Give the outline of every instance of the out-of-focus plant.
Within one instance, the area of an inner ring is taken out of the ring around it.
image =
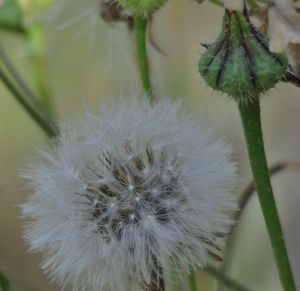
[[[86,120],[62,128],[61,134],[55,124],[53,100],[47,72],[45,24],[40,16],[53,1],[47,0],[1,0],[0,5],[0,30],[12,33],[24,40],[32,67],[34,90],[25,82],[4,48],[0,45],[0,79],[20,104],[48,136],[55,139],[47,149],[41,151],[41,160],[33,163],[25,175],[31,182],[32,195],[28,203],[23,207],[25,216],[34,219],[26,234],[34,250],[41,250],[47,253],[44,268],[49,270],[62,282],[72,282],[75,288],[97,290],[103,287],[113,290],[125,290],[129,285],[134,291],[140,287],[147,291],[164,291],[166,274],[171,260],[171,273],[180,278],[172,283],[175,291],[186,288],[178,271],[183,272],[182,277],[187,276],[190,291],[198,291],[196,267],[200,267],[219,280],[220,284],[236,290],[246,291],[251,289],[226,275],[226,268],[217,268],[207,262],[208,258],[221,262],[220,244],[229,234],[227,230],[232,221],[227,212],[236,208],[230,192],[232,187],[234,167],[227,159],[228,151],[218,144],[209,145],[199,124],[190,117],[183,118],[179,113],[179,104],[166,101],[158,101],[157,92],[153,92],[147,48],[149,25],[153,20],[153,15],[166,4],[167,0],[99,0],[100,16],[108,22],[124,22],[130,30],[135,32],[136,51],[142,86],[148,100],[120,100],[112,107],[108,106],[97,115],[89,114]],[[260,118],[260,96],[280,81],[291,82],[299,86],[299,78],[288,61],[285,49],[289,42],[298,43],[298,18],[293,3],[289,2],[289,9],[282,11],[279,7],[288,8],[279,0],[271,5],[265,1],[247,0],[246,4],[239,0],[226,0],[222,31],[216,41],[207,48],[199,63],[199,72],[209,86],[227,94],[237,102],[243,124],[254,180],[240,200],[241,212],[235,212],[233,220],[240,216],[256,186],[273,249],[283,289],[289,291],[296,291],[270,180],[270,174],[289,168],[281,165],[268,170]],[[249,18],[253,15],[262,21],[263,32],[256,28]],[[4,291],[9,290],[9,281],[0,272],[0,285]],[[281,37],[289,28],[293,28],[280,45],[278,50],[278,32]],[[225,4],[219,0],[208,0],[222,8]],[[191,132],[198,133],[192,141]],[[193,160],[187,153],[195,153]],[[276,17],[281,23],[273,24]],[[267,31],[271,38],[271,43],[266,36]],[[211,174],[204,177],[208,168]],[[204,183],[207,191],[201,192]]]
[[[0,4],[0,29],[6,30],[23,34],[25,32],[23,24],[23,17],[21,9],[17,0],[3,0]]]
[[[2,291],[9,291],[10,289],[10,285],[8,280],[2,272],[0,270],[0,286]]]
[[[34,88],[37,92],[35,102],[40,104],[47,116],[47,118],[51,118],[53,111],[53,100],[51,100],[50,95],[51,94],[49,85],[47,69],[46,53],[45,32],[44,33],[45,26],[39,14],[52,2],[48,1],[32,1],[5,0],[0,7],[0,29],[18,33],[19,37],[23,38],[27,49],[27,54],[31,63],[34,81]],[[9,72],[12,78],[18,78],[17,71],[9,60],[9,56],[2,53],[0,60],[5,63],[10,62],[10,65],[6,68]],[[24,92],[26,96],[28,92]]]

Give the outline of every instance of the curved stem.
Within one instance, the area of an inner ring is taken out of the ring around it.
[[[151,102],[153,102],[153,95],[149,73],[149,65],[147,55],[147,44],[146,46],[148,20],[145,18],[141,16],[135,16],[134,21],[136,37],[136,43],[137,53],[139,68],[143,86],[144,89]]]
[[[36,109],[31,106],[10,80],[3,70],[0,67],[0,78],[3,82],[7,88],[12,94],[15,98],[25,110],[38,125],[46,132],[49,137],[54,137],[57,133],[57,131],[53,124],[44,116]]]
[[[260,114],[260,106],[259,99],[256,100],[248,103],[239,103],[239,109],[247,145],[249,158],[256,187],[259,200],[271,242],[281,282],[284,290],[287,291],[296,291],[295,285],[290,265],[287,251],[276,205],[269,175],[265,153]]]
[[[239,211],[236,211],[233,216],[233,221],[239,221],[247,206],[256,189],[255,183],[252,179],[246,186],[242,192],[239,196],[240,197],[239,204]],[[234,224],[231,228],[230,233],[231,234],[226,243],[224,254],[224,260],[221,269],[225,274],[228,273],[228,270],[232,261],[232,255],[235,243],[236,233],[237,228],[238,224]],[[273,164],[275,165],[270,166],[268,170],[271,177],[276,174],[288,169],[300,170],[300,162],[288,161],[284,161]],[[219,291],[223,290],[222,286],[220,283],[218,289]]]
[[[234,290],[239,291],[250,291],[250,289],[249,289],[233,279],[229,277],[221,271],[218,269],[210,265],[208,265],[204,270],[208,273],[215,277],[226,286],[229,287]]]
[[[248,184],[245,188],[240,196],[239,205],[239,211],[238,211],[234,214],[233,219],[235,221],[239,221],[241,216],[249,201],[256,189],[256,186],[254,181],[252,181],[248,183]],[[269,174],[271,177],[276,174],[284,170],[289,169],[300,170],[300,162],[288,161],[282,161],[284,162],[279,162],[269,167],[268,170]],[[235,227],[236,228],[237,224],[233,224],[235,225],[232,225],[230,233],[234,232]]]
[[[189,290],[191,291],[195,291],[199,290],[197,288],[197,282],[196,273],[195,271],[191,271],[191,272],[188,276],[188,280],[190,288]]]

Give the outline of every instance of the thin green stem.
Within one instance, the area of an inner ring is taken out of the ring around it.
[[[38,102],[38,98],[33,91],[27,84],[20,75],[19,73],[11,61],[8,57],[4,50],[0,44],[0,60],[3,64],[5,68],[10,75],[15,81],[16,83],[23,92],[29,98],[33,105],[38,107],[39,106]]]
[[[14,85],[13,83],[8,77],[4,71],[0,68],[0,78],[8,89],[19,103],[31,117],[46,133],[49,137],[53,137],[57,135],[57,131],[54,125],[39,111],[35,108],[31,106],[20,92]]]
[[[211,265],[208,265],[204,270],[211,275],[215,277],[220,281],[226,286],[234,290],[239,291],[249,291],[251,290],[244,286],[240,283],[229,277],[221,271]]]
[[[190,290],[191,291],[195,291],[199,290],[197,288],[197,283],[196,272],[194,271],[190,271],[192,272],[188,275],[188,279]]]
[[[146,42],[147,38],[147,30],[148,22],[147,18],[145,18],[141,16],[135,16],[134,20],[136,37],[136,45],[138,61],[140,73],[142,81],[143,87],[151,102],[153,102],[153,95],[150,78],[149,73],[149,66],[147,54],[147,46]]]
[[[276,262],[283,288],[286,291],[296,291],[295,285],[289,261],[288,255],[278,214],[272,188],[266,160],[263,137],[261,124],[260,109],[260,103],[258,99],[247,104],[239,103],[239,109],[247,145],[249,158],[256,187],[258,196],[264,217],[271,242]]]

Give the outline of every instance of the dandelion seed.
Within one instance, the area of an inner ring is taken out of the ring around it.
[[[167,99],[152,106],[144,99],[129,98],[111,101],[100,109],[97,114],[88,113],[87,118],[62,127],[60,136],[47,148],[39,150],[40,158],[33,162],[24,173],[24,177],[28,179],[31,192],[29,199],[22,207],[24,216],[29,219],[24,235],[33,250],[45,253],[42,267],[50,273],[51,277],[61,284],[71,284],[74,290],[116,290],[120,291],[146,289],[160,280],[163,272],[166,276],[172,265],[178,271],[197,266],[205,266],[208,257],[217,258],[216,253],[221,246],[232,222],[228,212],[237,207],[232,190],[235,178],[235,166],[229,161],[230,149],[224,143],[213,138],[210,130],[194,117],[189,114],[182,112],[180,103]]]

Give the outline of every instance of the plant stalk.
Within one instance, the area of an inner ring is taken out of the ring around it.
[[[151,104],[154,100],[153,99],[151,83],[149,73],[149,66],[147,52],[147,32],[148,22],[147,18],[140,16],[135,16],[134,19],[135,34],[136,42],[136,46],[137,56],[140,74],[143,87]],[[165,286],[163,274],[163,270],[161,266],[157,265],[158,269],[159,269],[159,273],[153,272],[150,285],[147,287],[146,291],[165,291]],[[153,259],[156,261],[156,264],[159,264],[154,257]]]
[[[152,89],[149,72],[149,64],[147,54],[147,42],[146,44],[147,36],[147,32],[148,22],[147,18],[140,16],[135,16],[134,19],[135,30],[136,36],[136,44],[138,63],[143,87],[151,103],[154,101]]]
[[[33,106],[40,107],[38,103],[38,98],[35,94],[23,79],[20,75],[10,59],[8,57],[6,53],[0,44],[0,61],[2,62],[4,67],[11,77],[23,92],[30,100]]]
[[[249,289],[233,279],[229,277],[221,271],[211,265],[209,265],[203,270],[205,271],[211,275],[215,277],[226,286],[234,290],[239,291],[250,291],[250,289]]]
[[[196,273],[195,271],[191,271],[191,272],[188,276],[189,287],[190,289],[188,290],[192,291],[196,291],[198,290],[197,287],[197,282]]]
[[[256,191],[256,187],[254,182],[252,179],[247,185],[239,196],[239,210],[234,213],[233,217],[233,221],[239,221],[244,212],[247,207],[249,201]],[[229,239],[227,240],[223,258],[224,260],[221,269],[224,274],[228,273],[228,271],[232,263],[232,257],[234,248],[236,241],[236,235],[238,223],[231,226],[230,235]],[[282,161],[270,166],[268,169],[270,177],[272,177],[278,173],[284,172],[286,170],[291,170],[300,171],[300,162],[294,161]],[[224,290],[221,281],[217,290],[220,291]]]
[[[282,286],[285,291],[296,291],[296,289],[293,277],[286,247],[275,201],[272,188],[266,160],[262,130],[260,112],[260,103],[258,98],[257,100],[247,103],[239,103],[239,109],[247,145],[249,158],[256,187],[258,196],[269,235],[271,242]]]
[[[31,117],[45,132],[49,137],[53,137],[57,135],[57,131],[55,127],[50,120],[41,114],[42,113],[35,108],[30,105],[24,97],[14,85],[10,80],[3,70],[0,67],[0,80],[2,80],[6,87],[25,110]]]

